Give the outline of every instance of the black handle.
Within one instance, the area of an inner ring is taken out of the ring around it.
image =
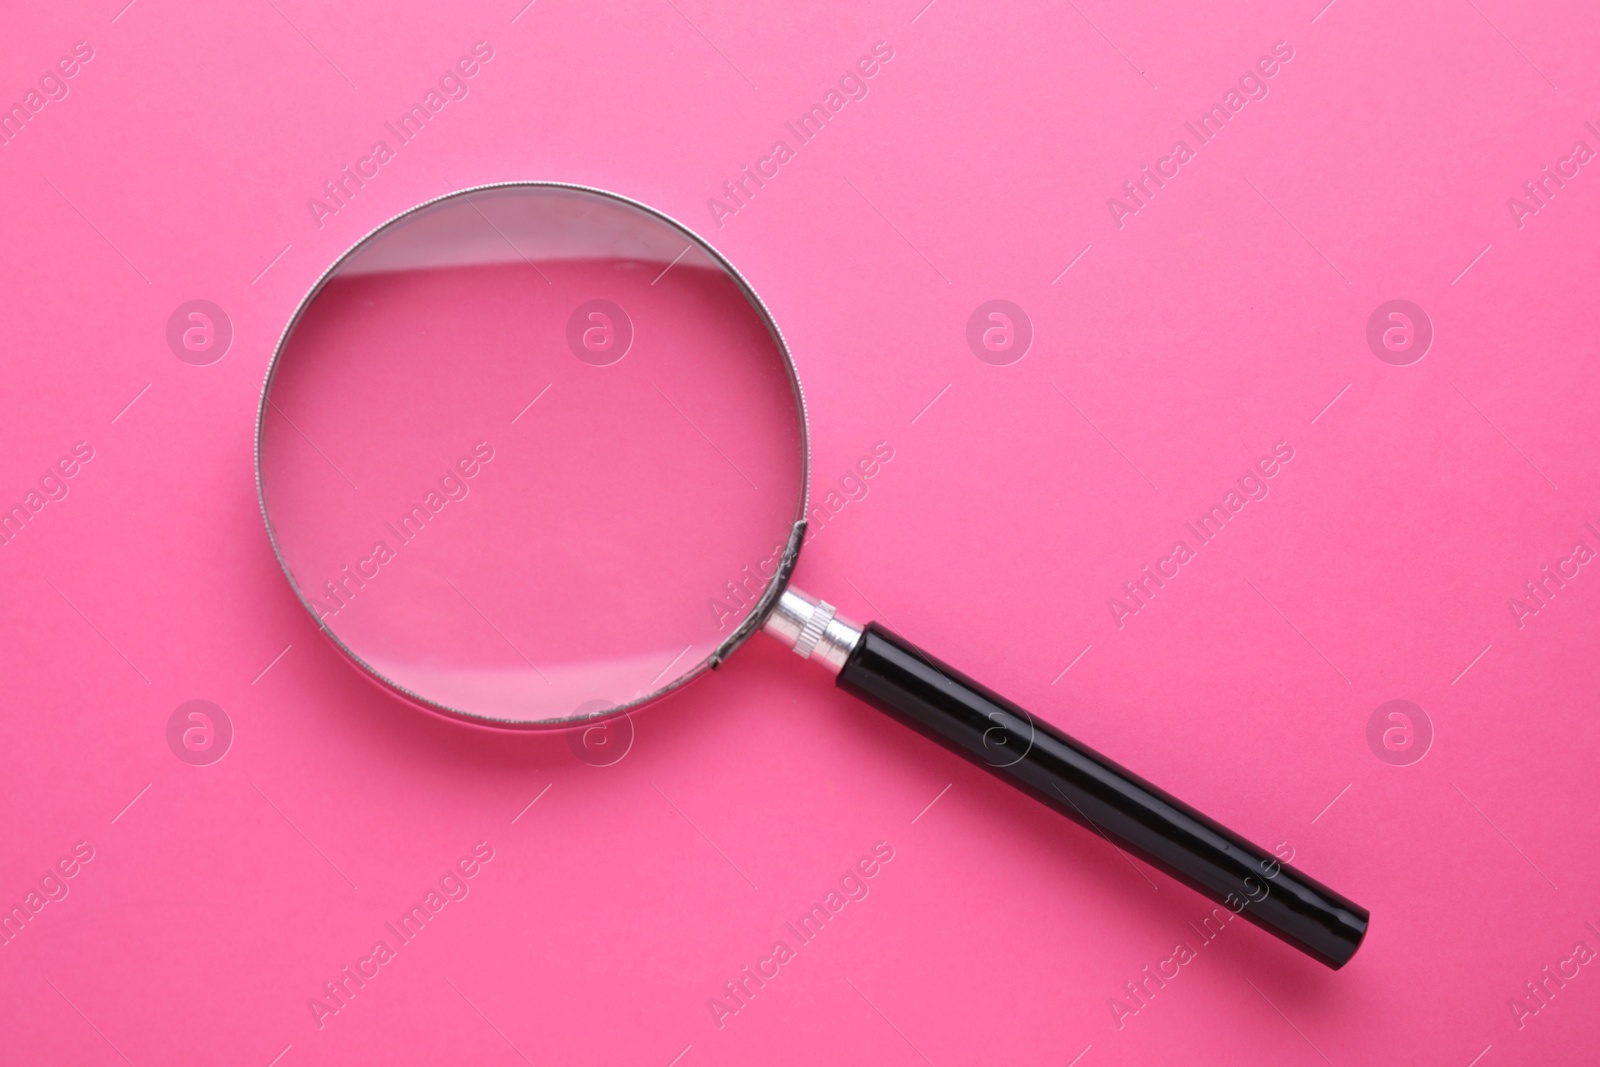
[[[1338,969],[1354,955],[1368,928],[1368,911],[1294,868],[936,659],[876,623],[870,623],[837,677],[838,685],[1028,793],[1330,967]]]

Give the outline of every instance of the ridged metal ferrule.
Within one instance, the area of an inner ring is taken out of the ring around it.
[[[818,662],[834,674],[838,674],[861,638],[861,627],[838,614],[833,606],[790,587],[784,591],[764,624],[765,631],[803,658]]]

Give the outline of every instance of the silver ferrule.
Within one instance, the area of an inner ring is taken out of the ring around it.
[[[834,607],[791,587],[785,590],[765,622],[763,630],[800,656],[820,663],[832,674],[838,674],[862,636],[862,628],[848,619],[838,616]]]

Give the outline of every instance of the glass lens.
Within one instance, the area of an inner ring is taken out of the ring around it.
[[[555,722],[598,716],[670,688],[726,654],[755,624],[750,614],[785,565],[793,526],[803,513],[807,445],[799,391],[781,340],[749,290],[720,259],[674,223],[617,197],[566,187],[518,184],[450,196],[393,221],[346,256],[308,300],[282,342],[268,381],[258,432],[258,474],[269,533],[296,590],[324,629],[361,665],[404,693],[441,709],[507,724]]]

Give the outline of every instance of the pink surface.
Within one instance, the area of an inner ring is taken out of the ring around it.
[[[1600,1049],[1600,871],[1595,764],[1600,502],[1594,302],[1600,17],[1583,5],[1248,3],[1227,8],[909,3],[806,12],[681,0],[611,9],[554,1],[379,8],[110,2],[11,12],[0,40],[0,103],[18,102],[0,150],[4,387],[0,392],[0,504],[21,506],[0,549],[8,711],[0,721],[0,898],[23,908],[0,952],[0,1062],[22,1064],[822,1063],[1593,1063]],[[345,247],[388,216],[453,187],[527,177],[595,184],[641,199],[697,227],[745,271],[792,341],[812,408],[815,492],[835,511],[803,552],[797,581],[859,618],[878,617],[1372,909],[1372,934],[1348,968],[1332,974],[1241,923],[1206,938],[1202,900],[837,692],[786,652],[755,642],[716,675],[602,733],[525,736],[457,726],[398,704],[348,668],[296,601],[268,549],[251,480],[252,417],[270,348],[301,295]],[[833,890],[840,910],[809,943],[785,927]],[[1204,542],[1187,528],[1216,506],[1225,529]],[[429,118],[403,139],[388,128],[417,104]]]

